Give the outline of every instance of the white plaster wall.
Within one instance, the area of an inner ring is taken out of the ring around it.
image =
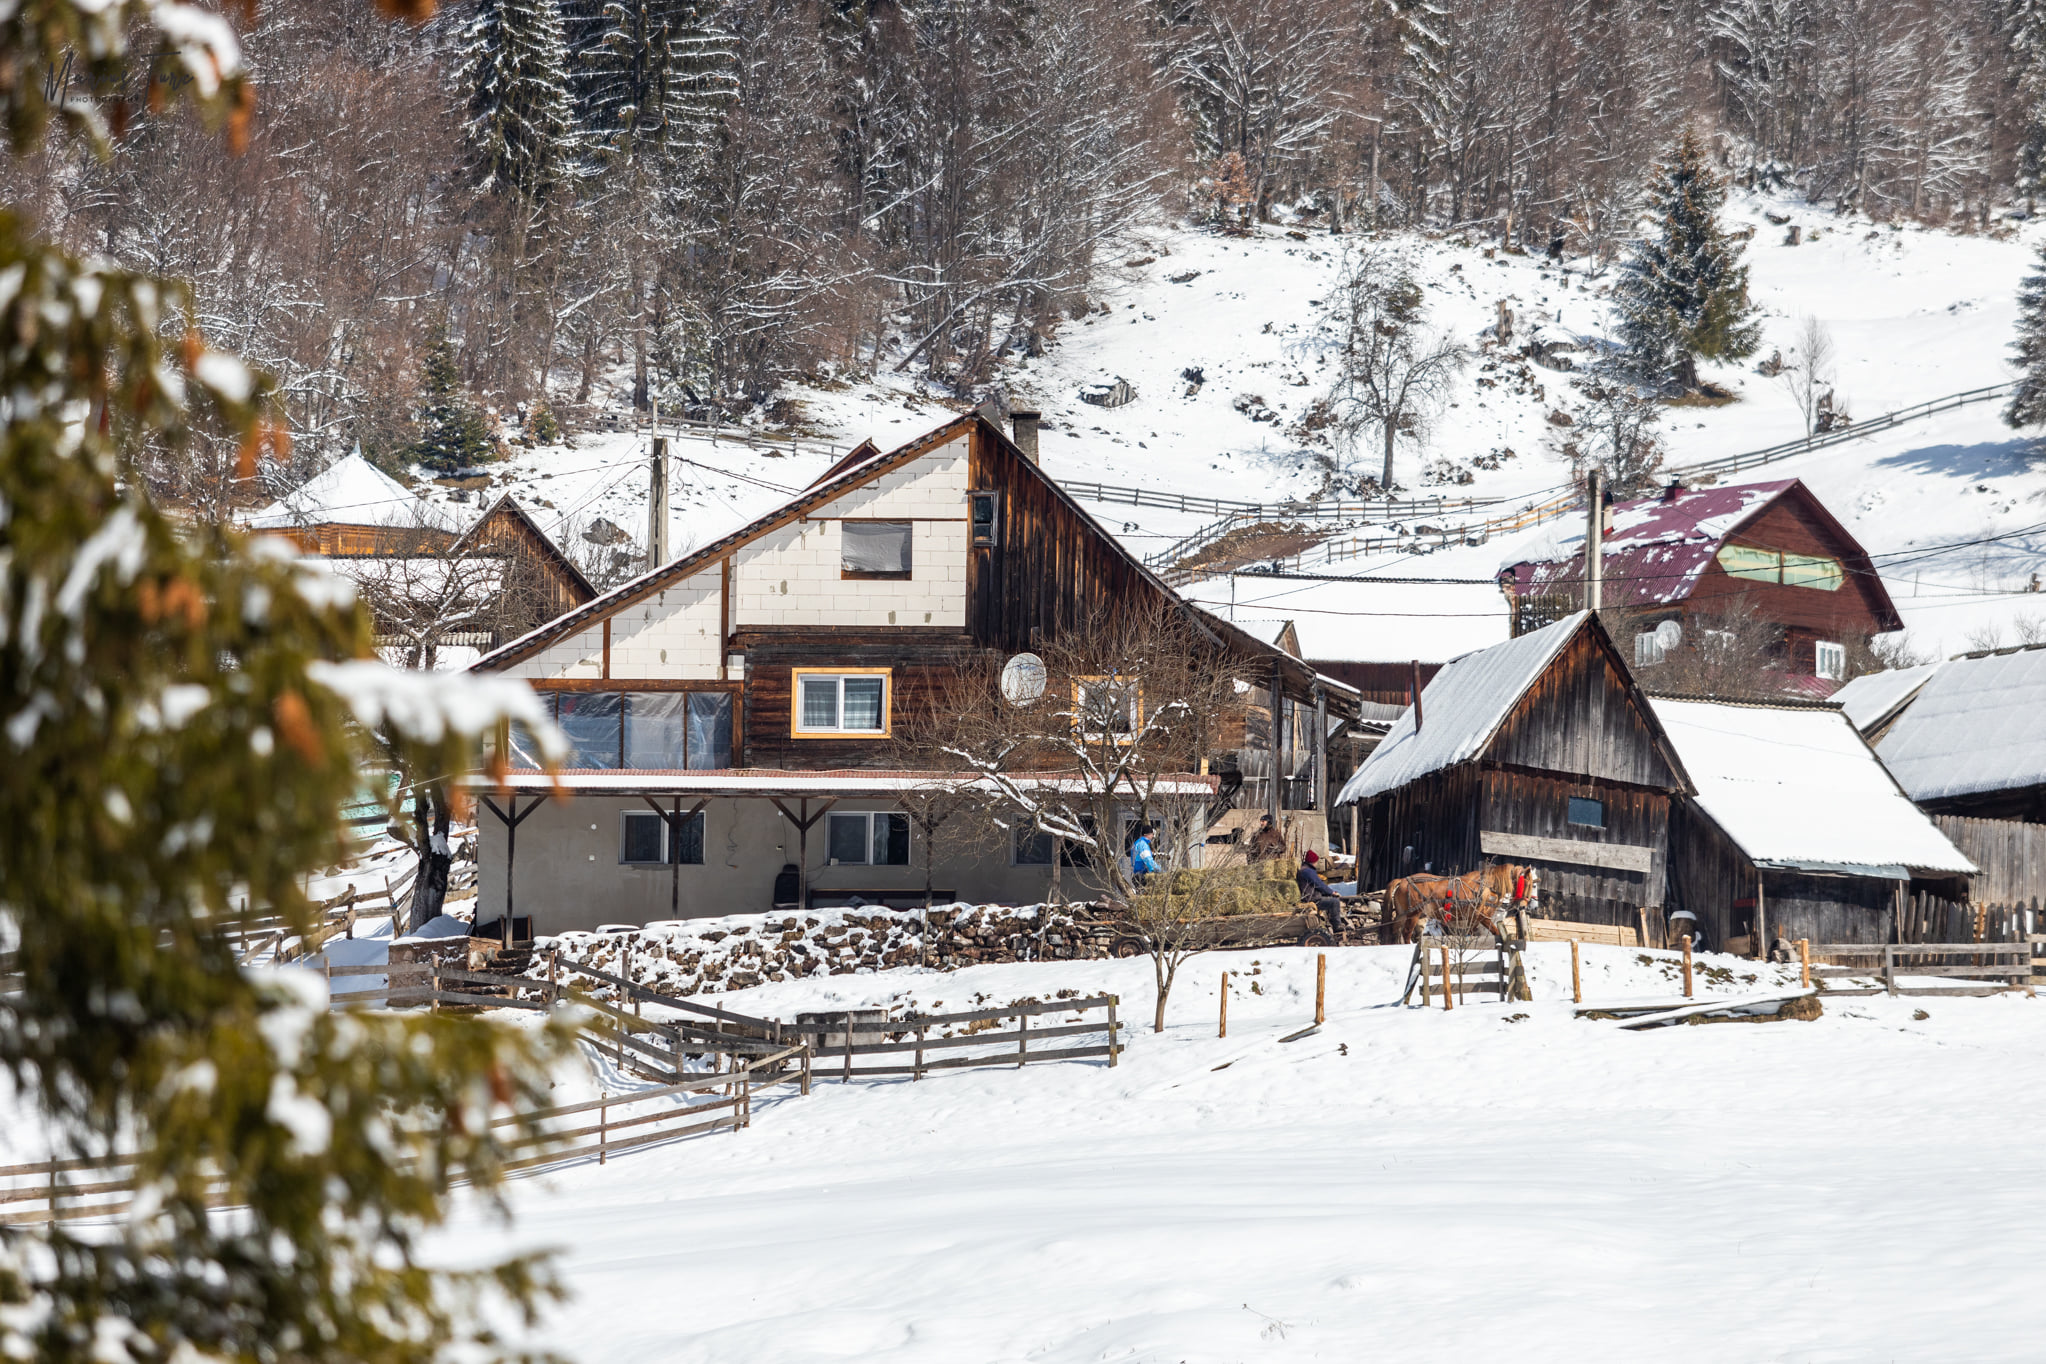
[[[514,880],[517,915],[532,915],[537,934],[593,929],[604,923],[644,923],[661,919],[761,912],[771,909],[773,881],[784,863],[797,860],[797,831],[765,799],[717,799],[706,806],[705,863],[677,868],[628,866],[618,863],[621,812],[648,808],[640,797],[589,796],[549,800],[519,826]],[[936,886],[974,902],[1018,904],[1040,902],[1049,890],[1049,867],[1013,867],[998,840],[977,848],[945,836],[934,869]],[[922,890],[923,836],[913,831],[910,866],[826,866],[826,822],[811,829],[807,850],[811,884],[818,888]],[[506,875],[504,825],[484,810],[479,821],[479,918],[485,921],[502,913]],[[833,808],[844,811],[892,809],[885,800],[848,800]]]
[[[623,610],[613,617],[611,677],[625,679],[655,679],[714,680],[719,676],[723,610],[722,565],[717,565]]]
[[[968,445],[964,437],[817,509],[806,519],[763,537],[735,555],[734,626],[937,626],[962,629],[966,623],[967,503]],[[904,581],[845,580],[841,576],[840,518],[907,519],[914,521],[911,579]]]
[[[592,678],[602,677],[603,634],[601,623],[597,623],[550,646],[541,652],[506,669],[507,675],[525,679]]]

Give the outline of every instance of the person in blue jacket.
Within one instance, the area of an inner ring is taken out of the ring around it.
[[[1142,887],[1150,875],[1160,870],[1154,854],[1151,838],[1152,828],[1147,824],[1140,824],[1135,831],[1136,835],[1130,849],[1131,868],[1136,886]]]

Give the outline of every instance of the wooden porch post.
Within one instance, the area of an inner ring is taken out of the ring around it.
[[[1330,813],[1328,805],[1327,750],[1328,713],[1327,696],[1324,687],[1318,683],[1313,686],[1315,733],[1311,749],[1314,766],[1314,808],[1321,813],[1326,823]]]
[[[1267,809],[1275,828],[1283,830],[1280,819],[1283,806],[1281,787],[1283,776],[1285,706],[1282,665],[1275,659],[1272,665],[1270,684],[1270,749],[1271,769],[1268,788]]]
[[[1753,948],[1753,955],[1756,960],[1767,960],[1767,941],[1764,884],[1765,875],[1762,868],[1757,866],[1757,877],[1756,913],[1752,929],[1754,937]]]
[[[786,819],[796,826],[799,840],[798,865],[799,878],[798,903],[799,910],[808,911],[808,896],[807,831],[835,805],[837,797],[825,798],[814,815],[809,810],[807,796],[799,799],[800,814],[790,812],[778,797],[769,796],[770,800]]]
[[[507,833],[506,898],[501,921],[501,946],[508,951],[512,944],[512,922],[515,911],[514,880],[516,828],[548,799],[546,793],[535,796],[532,804],[521,812],[518,807],[518,797],[515,793],[509,797],[509,811],[501,810],[488,796],[481,798],[481,804],[505,824]]]

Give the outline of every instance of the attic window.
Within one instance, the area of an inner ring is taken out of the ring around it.
[[[1605,825],[1603,802],[1596,799],[1577,797],[1568,797],[1567,818],[1569,825],[1603,829]]]
[[[1728,543],[1717,552],[1717,560],[1729,576],[1744,580],[1814,588],[1826,591],[1837,591],[1844,583],[1844,572],[1838,560],[1824,556],[1805,555]]]
[[[999,544],[999,512],[1001,495],[999,491],[977,491],[969,494],[970,505],[971,545],[975,547],[992,547]]]
[[[841,523],[842,579],[906,580],[912,576],[912,543],[913,523],[904,521],[862,521],[848,520]]]

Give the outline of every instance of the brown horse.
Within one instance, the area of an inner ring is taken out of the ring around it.
[[[1439,916],[1447,923],[1460,911],[1469,915],[1496,938],[1502,936],[1493,916],[1495,909],[1521,899],[1524,867],[1501,863],[1457,876],[1418,874],[1392,881],[1386,891],[1386,914],[1399,943],[1414,943],[1426,918]]]

